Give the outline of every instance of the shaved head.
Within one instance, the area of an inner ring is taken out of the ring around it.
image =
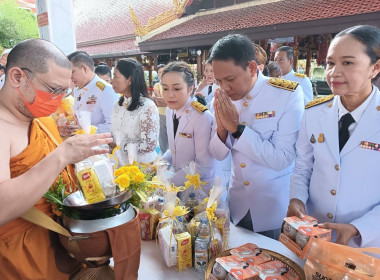
[[[48,41],[41,39],[30,39],[22,42],[15,46],[11,51],[8,56],[7,67],[6,74],[9,69],[14,67],[25,68],[29,69],[35,73],[47,73],[49,70],[49,63],[54,62],[58,66],[63,68],[72,69],[69,61],[62,51],[58,49],[55,45]]]

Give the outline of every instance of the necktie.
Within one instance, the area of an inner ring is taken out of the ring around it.
[[[208,90],[208,96],[212,91],[212,85],[209,85]]]
[[[350,113],[346,113],[348,114],[343,115],[340,120],[339,123],[339,145],[340,151],[341,151],[349,138],[349,133],[348,128],[351,124],[355,122],[355,121]]]
[[[173,125],[174,137],[174,139],[178,128],[179,121],[180,120],[176,118],[176,114],[174,114],[173,121]]]

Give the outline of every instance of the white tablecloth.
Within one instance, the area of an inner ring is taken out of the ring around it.
[[[142,241],[141,255],[139,273],[139,280],[204,280],[204,273],[199,273],[192,269],[194,268],[179,272],[175,267],[171,268],[167,267],[162,257],[158,244],[154,241]],[[291,259],[303,267],[305,263],[301,260],[281,243],[277,241],[256,233],[235,226],[231,223],[230,242],[230,247],[232,248],[237,247],[246,243],[253,243],[264,249],[275,251]]]

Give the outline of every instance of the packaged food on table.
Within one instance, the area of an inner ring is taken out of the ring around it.
[[[260,279],[276,279],[293,280],[297,280],[299,279],[296,273],[283,263],[281,261],[275,260],[258,265],[254,266],[254,270],[259,274]]]
[[[189,233],[188,232],[185,232],[174,235],[177,242],[178,246],[177,254],[178,254],[177,266],[179,271],[193,267],[192,266],[192,256],[191,237]]]
[[[291,217],[284,218],[284,222],[282,227],[282,231],[280,235],[279,240],[281,242],[298,256],[299,258],[304,259],[307,254],[312,241],[315,237],[327,241],[331,241],[331,230],[318,227],[318,221],[314,218],[310,216],[305,215],[302,219],[295,216]]]
[[[140,223],[140,228],[141,240],[151,240],[150,224],[151,216],[149,213],[141,212],[138,215]]]
[[[380,259],[374,256],[380,257],[380,248],[354,248],[324,241],[320,239],[314,239],[311,244],[305,267],[306,280],[322,279],[345,280],[359,280],[380,279]]]
[[[168,267],[176,266],[177,262],[177,242],[171,230],[171,226],[167,226],[165,227],[160,229],[158,234],[159,244],[160,249],[165,262]]]
[[[232,255],[236,255],[242,258],[251,265],[253,265],[253,266],[268,262],[272,260],[271,256],[256,245],[251,243],[248,243],[233,249],[231,249],[231,253]]]
[[[254,268],[254,266],[252,266],[247,262],[243,259],[235,255],[230,255],[232,256],[228,256],[215,259],[224,269],[234,277],[237,279],[241,280],[250,279],[256,279],[259,274]]]

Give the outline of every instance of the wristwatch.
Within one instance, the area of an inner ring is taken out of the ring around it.
[[[237,128],[237,131],[231,134],[235,139],[240,137],[242,135],[245,128],[245,125],[239,124]]]

